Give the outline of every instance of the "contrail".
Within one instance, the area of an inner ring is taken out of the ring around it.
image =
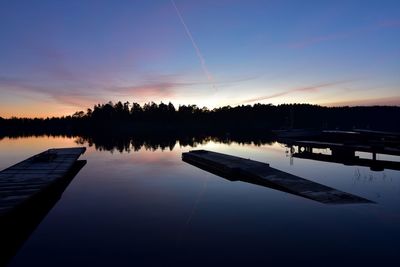
[[[211,74],[208,69],[204,58],[201,52],[192,35],[183,18],[174,0],[171,0],[172,5],[173,5],[180,20],[185,30],[186,34],[187,34],[198,57],[201,64],[202,69],[208,80],[212,85],[212,87],[216,90],[217,90],[215,84],[213,76]]]

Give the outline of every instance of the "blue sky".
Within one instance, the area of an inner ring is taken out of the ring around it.
[[[327,105],[400,105],[400,1],[341,1],[241,1],[237,0],[205,1],[171,0],[148,1],[56,1],[34,1],[0,0],[0,116],[40,116],[65,115],[108,101],[150,102],[170,101],[176,104],[195,104],[212,108],[217,106],[262,103],[307,103]]]

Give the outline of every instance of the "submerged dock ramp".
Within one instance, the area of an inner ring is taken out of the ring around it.
[[[195,150],[186,153],[182,153],[182,160],[207,171],[214,173],[230,180],[239,180],[264,186],[296,195],[323,203],[328,204],[374,203],[367,199],[341,191],[335,189],[270,167],[269,164],[229,155],[203,150]]]

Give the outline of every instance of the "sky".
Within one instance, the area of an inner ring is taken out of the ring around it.
[[[171,102],[176,105],[191,104],[211,108],[229,105],[233,106],[259,103],[306,103],[332,106],[355,105],[400,105],[400,0],[378,0],[292,0],[204,0],[200,1],[180,0],[121,0],[115,1],[91,0],[43,0],[39,1],[0,0],[0,117],[38,117],[71,115],[76,111],[91,108],[96,104],[110,101],[135,102],[142,104],[149,102]]]

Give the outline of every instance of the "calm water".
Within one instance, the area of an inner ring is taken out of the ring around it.
[[[176,145],[167,150],[142,148],[137,151],[124,152],[103,150],[96,150],[94,146],[89,146],[87,151],[80,159],[87,159],[87,164],[73,180],[61,198],[25,243],[11,262],[11,266],[155,266],[222,265],[272,265],[342,266],[346,265],[359,266],[377,265],[384,266],[397,266],[400,249],[400,172],[392,171],[374,172],[366,168],[298,159],[289,157],[284,146],[278,143],[257,146],[253,145],[223,144],[210,141],[195,147],[268,162],[272,167],[378,202],[376,204],[326,205],[279,191],[239,181],[231,182],[181,161],[181,153],[194,148]],[[78,146],[75,138],[38,137],[0,140],[0,170],[51,147],[63,147]]]

